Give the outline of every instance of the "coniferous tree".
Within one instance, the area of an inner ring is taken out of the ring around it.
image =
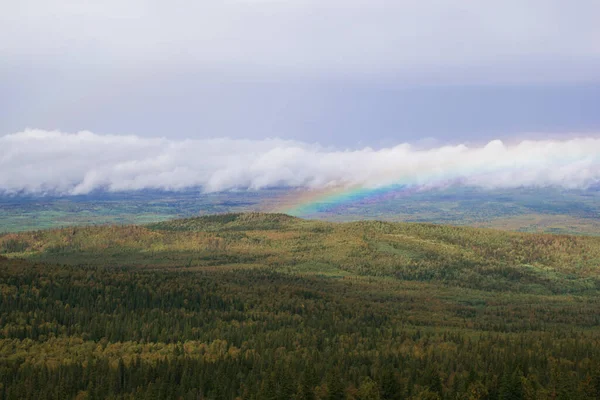
[[[315,400],[316,398],[314,391],[314,389],[317,383],[317,378],[316,373],[312,365],[308,365],[305,369],[300,382],[297,396],[298,400]]]
[[[345,387],[342,381],[340,373],[338,368],[334,366],[329,372],[327,378],[327,400],[344,400],[346,396],[345,395]]]
[[[384,400],[401,400],[403,396],[402,386],[393,369],[389,368],[384,370],[380,377],[380,388],[381,398]]]
[[[500,383],[499,400],[520,400],[524,398],[523,388],[522,383],[522,379],[523,375],[519,367],[511,371],[505,371]]]

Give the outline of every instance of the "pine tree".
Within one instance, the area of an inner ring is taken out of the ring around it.
[[[305,367],[304,372],[300,381],[297,397],[298,400],[315,400],[316,396],[314,390],[317,383],[317,377],[316,372],[311,363]]]
[[[278,400],[277,391],[277,386],[275,374],[271,372],[266,378],[263,382],[261,389],[261,393],[259,397],[266,400]]]
[[[340,374],[338,368],[334,368],[328,373],[327,384],[327,400],[345,400],[345,388],[342,382]]]
[[[400,400],[403,398],[402,393],[402,387],[399,380],[397,378],[394,370],[390,368],[385,370],[381,375],[380,380],[380,392],[382,400]]]
[[[502,378],[500,385],[499,400],[519,400],[524,399],[523,389],[522,384],[522,379],[523,375],[520,369],[518,368],[511,372],[506,371]]]

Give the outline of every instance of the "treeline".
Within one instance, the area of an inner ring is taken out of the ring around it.
[[[504,365],[497,375],[471,369],[453,373],[449,377],[437,367],[434,360],[406,360],[399,358],[376,358],[368,361],[349,357],[327,368],[320,367],[318,360],[291,358],[269,364],[258,357],[247,359],[225,359],[211,362],[181,355],[177,350],[171,355],[152,361],[142,360],[136,356],[129,364],[120,359],[116,360],[92,358],[82,363],[60,364],[56,366],[36,366],[6,362],[1,362],[0,377],[2,384],[0,395],[2,399],[197,399],[279,399],[283,400],[346,399],[500,399],[504,400],[533,399],[597,399],[600,394],[600,375],[579,375],[567,368],[559,367],[556,360],[548,367],[551,371],[546,383],[541,382],[534,367],[524,373],[520,366]]]

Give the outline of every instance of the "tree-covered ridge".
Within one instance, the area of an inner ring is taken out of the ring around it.
[[[533,235],[431,225],[364,222],[337,224],[303,220],[281,215],[237,214],[174,221],[146,226],[83,227],[3,235],[0,242],[0,346],[0,398],[243,399],[600,399],[600,301],[598,281],[599,238]]]
[[[265,230],[284,229],[299,223],[301,220],[286,214],[270,213],[269,214],[253,212],[251,213],[231,213],[208,215],[197,217],[160,222],[148,225],[151,229],[179,231],[220,231]]]
[[[383,276],[401,280],[432,281],[484,290],[507,290],[542,293],[583,293],[600,289],[600,237],[541,234],[529,234],[443,225],[378,222],[331,223],[298,219],[282,214],[245,214],[227,214],[178,220],[142,226],[75,227],[0,236],[0,254],[61,263],[111,266],[213,267],[218,265],[239,268],[257,266],[295,273],[332,273],[365,276]]]

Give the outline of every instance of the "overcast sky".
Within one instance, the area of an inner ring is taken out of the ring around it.
[[[442,142],[484,141],[497,138],[600,132],[600,2],[596,0],[409,1],[357,0],[223,0],[219,1],[89,0],[0,0],[0,135],[19,132],[27,127],[68,132],[87,130],[104,134],[126,134],[173,139],[200,139],[222,137],[260,139],[274,137],[343,147],[386,146],[432,138]]]

